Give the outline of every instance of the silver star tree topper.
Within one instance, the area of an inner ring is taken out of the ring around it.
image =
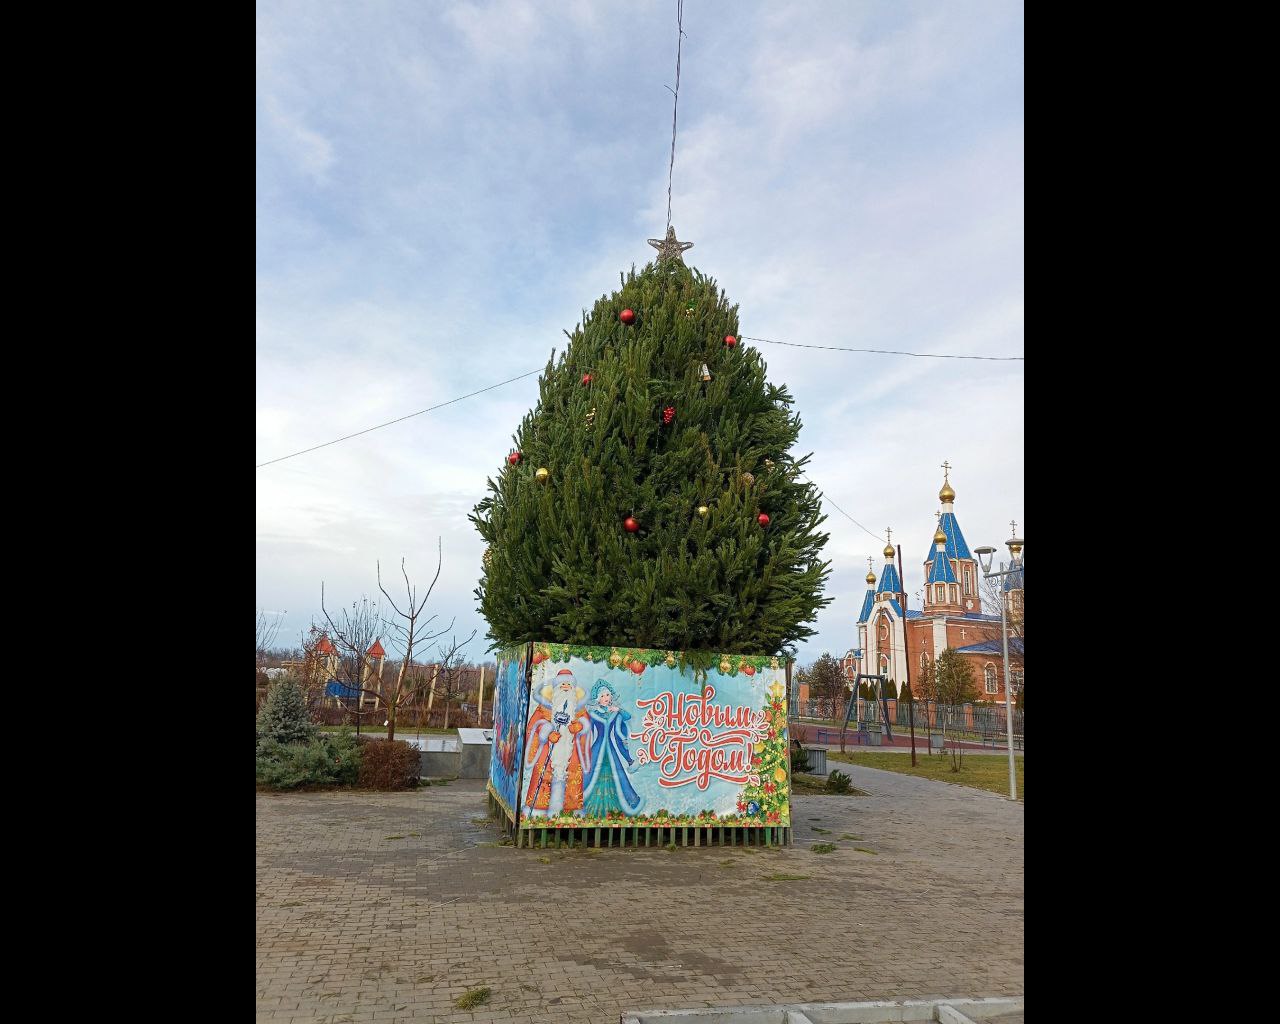
[[[683,264],[682,252],[692,247],[695,243],[678,241],[676,237],[674,227],[669,225],[665,239],[647,239],[648,244],[658,250],[658,262],[674,260]]]

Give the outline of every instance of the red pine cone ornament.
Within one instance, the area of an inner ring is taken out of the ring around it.
[[[757,518],[758,522],[761,527],[767,527],[770,522],[770,517],[764,513],[760,513]]]
[[[521,453],[518,451],[513,451],[508,455],[507,460],[510,465],[515,465],[521,460]]]
[[[646,665],[637,659],[638,660],[633,660],[629,667],[634,674],[639,675],[645,671]]]
[[[663,409],[662,417],[664,425],[668,425],[674,420],[676,409],[672,406],[668,406]]]
[[[633,533],[637,532],[639,528],[639,523],[634,517],[627,517],[624,521],[624,527],[628,532]]]
[[[733,348],[737,343],[737,339],[732,335],[727,335],[724,340],[724,344],[728,347]]]
[[[636,315],[632,309],[623,309],[619,315],[619,318],[622,323],[629,325],[635,321]]]

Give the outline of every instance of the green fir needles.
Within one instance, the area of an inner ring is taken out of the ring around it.
[[[738,343],[738,313],[709,277],[672,260],[624,276],[621,290],[599,300],[571,336],[566,352],[550,360],[540,382],[540,400],[516,430],[512,453],[497,453],[503,466],[471,517],[488,545],[477,595],[495,646],[538,641],[673,650],[775,654],[810,636],[830,564],[819,557],[826,542],[818,492],[799,472],[809,458],[791,456],[801,425],[786,387],[769,384],[759,353]]]

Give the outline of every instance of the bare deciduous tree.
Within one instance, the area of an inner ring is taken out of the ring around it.
[[[374,676],[373,659],[368,652],[379,639],[385,624],[380,607],[363,595],[348,608],[344,607],[336,621],[325,606],[325,589],[322,581],[322,609],[329,627],[329,638],[338,650],[340,681],[356,694],[352,710],[358,734],[362,715],[378,711],[377,702],[381,695],[378,689],[366,688],[366,683]],[[375,707],[366,711],[363,707],[365,695],[375,697]]]
[[[400,706],[412,702],[420,693],[418,687],[411,684],[414,651],[423,647],[452,630],[454,622],[436,632],[431,632],[431,625],[437,617],[434,613],[424,618],[423,613],[440,574],[442,563],[442,549],[438,540],[438,559],[436,572],[420,603],[416,596],[416,588],[410,581],[402,558],[402,574],[406,590],[404,608],[400,606],[383,585],[380,574],[380,562],[377,566],[379,588],[398,618],[385,620],[393,635],[393,642],[400,651],[401,657],[394,684],[384,689],[382,699],[387,711],[388,740],[394,739],[397,712]],[[440,674],[448,678],[453,675],[459,652],[476,635],[475,631],[460,644],[454,639],[448,647],[440,646]]]
[[[274,619],[269,612],[260,609],[257,613],[256,622],[256,666],[260,671],[264,666],[265,659],[274,642],[286,612],[274,613]]]
[[[444,703],[445,709],[444,728],[448,728],[451,711],[455,702],[461,702],[476,694],[480,670],[470,664],[460,662],[460,651],[475,637],[474,629],[472,634],[460,644],[454,636],[448,644],[437,645],[439,670],[436,676],[436,694]]]
[[[994,654],[999,662],[1003,656],[1000,632],[1000,615],[1001,603],[1005,601],[1005,619],[1009,640],[1008,650],[1010,674],[1014,677],[1013,693],[1018,696],[1024,684],[1024,662],[1025,606],[1022,589],[1007,593],[1003,590],[1008,575],[982,579],[982,597],[985,611],[995,616],[995,620],[982,622],[978,630],[981,640],[994,642]]]

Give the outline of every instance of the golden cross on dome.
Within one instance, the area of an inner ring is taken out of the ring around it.
[[[868,562],[868,572],[873,574],[873,565],[874,559],[870,555],[867,560]]]
[[[936,510],[935,512],[935,516],[938,520],[940,525],[941,510]]]
[[[674,227],[668,226],[665,239],[650,239],[646,241],[658,251],[657,262],[672,260],[683,264],[682,253],[686,249],[693,247],[694,243],[678,241],[676,237]]]
[[[1011,536],[1016,537],[1017,535],[1016,521],[1011,520]]]
[[[892,546],[891,534],[892,532],[891,528],[886,528],[886,543],[888,546]]]
[[[948,460],[944,460],[944,464],[941,464],[941,468],[944,468],[944,482],[948,480],[950,465]]]

